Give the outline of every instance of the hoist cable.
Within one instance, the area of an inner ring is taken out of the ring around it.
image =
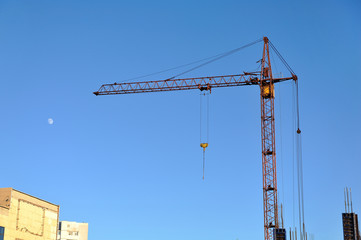
[[[296,151],[295,156],[296,154],[297,170],[297,182],[298,192],[299,222],[300,232],[299,230],[301,240],[305,240],[306,234],[305,228],[304,207],[304,203],[303,180],[303,173],[302,150],[302,140],[300,127],[299,106],[298,84],[297,80],[294,85],[293,97],[295,105],[295,110],[296,116],[294,116],[294,118],[296,134],[295,139],[296,137]]]
[[[298,205],[299,219],[300,235],[300,239],[303,240],[302,233],[302,228],[301,226],[302,222],[301,205],[301,195],[300,188],[301,190],[300,183],[300,166],[299,157],[298,153],[297,153],[296,152],[297,166],[297,175],[298,195]],[[296,148],[297,149],[296,151],[298,152],[298,136],[297,135]]]
[[[299,124],[297,120],[298,119],[297,115],[297,85],[295,84],[293,88],[293,92],[294,114],[293,113],[294,121],[294,128],[293,132],[297,131],[294,135],[295,140],[295,144],[294,148],[295,150],[294,154],[296,158],[297,181],[297,185],[298,209],[298,214],[299,230],[300,240],[303,240],[302,227],[302,207],[301,202],[302,204],[301,197],[301,187],[300,168],[299,147],[299,135],[297,132],[298,126]]]
[[[202,93],[200,93],[200,129],[199,127],[200,131],[200,143],[202,143],[202,108],[203,110],[202,105]]]
[[[207,94],[207,118],[206,122],[207,126],[206,125],[207,129],[207,133],[206,140],[207,138],[207,143],[209,143],[209,98],[210,94]]]
[[[292,84],[292,177],[292,197],[293,201],[292,205],[293,219],[293,228],[296,228],[296,223],[295,216],[296,218],[295,207],[295,176],[296,176],[295,172],[296,166],[295,161],[296,149],[295,151],[296,144],[295,140],[296,140],[295,132],[294,129],[296,129],[296,120],[295,122],[296,117],[295,110],[296,106],[295,99],[295,86],[296,85]]]
[[[205,166],[205,151],[208,146],[209,142],[209,95],[211,95],[207,92],[201,92],[200,95],[200,144],[203,149],[203,175],[202,179],[204,180]],[[205,127],[202,125],[204,120],[205,117],[205,122],[206,126]],[[207,136],[203,137],[203,132]],[[204,104],[206,104],[205,108]]]
[[[301,208],[302,217],[303,235],[306,234],[305,227],[304,209],[304,200],[303,183],[303,169],[302,152],[302,137],[303,136],[299,135],[299,145],[298,145],[300,168],[300,176],[301,198],[301,204],[302,210]]]
[[[282,113],[281,94],[281,88],[279,84],[278,87],[278,93],[279,113],[280,139],[280,151],[281,169],[281,175],[282,183],[281,181],[282,191],[282,202],[284,205],[284,194],[285,190],[284,185],[284,170],[283,147],[283,140],[282,135],[283,137],[282,125],[283,127],[282,120]],[[284,213],[285,211],[285,206],[284,208]],[[283,77],[282,75],[281,77]]]
[[[299,92],[298,85],[298,81],[296,81],[296,101],[297,127],[297,138],[298,142],[297,147],[297,154],[299,165],[299,174],[300,186],[300,190],[301,196],[300,194],[301,204],[302,224],[302,229],[303,239],[305,239],[305,230],[304,205],[304,201],[303,182],[303,170],[302,151],[302,139],[300,127],[299,106],[299,99],[298,90]]]
[[[202,179],[204,180],[205,170],[205,149],[203,149],[203,175]]]
[[[207,143],[209,142],[209,96],[210,94],[209,93],[201,92],[200,95],[200,143],[204,143],[203,142],[204,139],[206,144]],[[202,127],[203,123],[205,120],[205,127]],[[206,136],[203,138],[204,134]]]
[[[300,130],[300,123],[299,114],[300,116],[299,111],[299,101],[298,90],[299,92],[298,85],[298,81],[296,81],[296,105],[297,109],[296,107],[297,121],[297,130]]]

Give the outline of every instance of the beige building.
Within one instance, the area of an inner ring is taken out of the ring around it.
[[[62,221],[59,223],[58,240],[87,240],[88,238],[88,223],[81,223],[65,221]]]
[[[59,206],[11,188],[0,188],[0,227],[3,227],[5,240],[56,240],[59,212]]]

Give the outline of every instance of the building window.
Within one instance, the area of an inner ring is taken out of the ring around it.
[[[5,228],[0,226],[0,240],[4,240],[4,236]]]

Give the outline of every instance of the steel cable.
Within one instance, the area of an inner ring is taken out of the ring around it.
[[[295,75],[294,71],[292,69],[282,56],[276,48],[271,42],[270,40],[269,43],[271,47],[275,52],[282,62],[290,72],[293,75]]]
[[[245,48],[253,45],[263,40],[264,39],[259,39],[255,41],[245,45],[226,52],[202,59],[189,63],[174,67],[148,74],[142,75],[140,76],[119,81],[120,83],[122,82],[135,80],[147,77],[156,75],[173,70],[185,67],[208,60],[210,61],[208,61],[192,68],[174,76],[167,79],[173,79],[184,74],[192,71],[206,65],[223,58],[241,50]]]
[[[208,61],[204,63],[194,67],[190,69],[176,75],[168,79],[173,79],[180,76],[204,66],[211,63],[223,58],[230,55],[243,49],[251,46],[259,42],[263,41],[263,39],[259,39],[253,42],[240,47],[227,52],[223,54],[219,55],[213,59]]]

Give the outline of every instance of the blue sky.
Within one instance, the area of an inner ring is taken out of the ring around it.
[[[207,151],[206,180],[202,181],[202,155],[199,145],[199,92],[191,91],[95,97],[92,93],[104,83],[111,83],[166,69],[218,54],[248,43],[267,35],[299,77],[301,124],[303,139],[305,214],[307,230],[318,239],[340,239],[342,235],[343,187],[348,186],[352,188],[355,212],[361,213],[360,155],[361,81],[359,75],[361,64],[361,3],[357,1],[140,1],[37,1],[15,1],[1,0],[0,5],[0,78],[2,84],[0,130],[0,139],[2,166],[1,187],[11,187],[60,205],[60,220],[89,222],[89,239],[174,240],[263,239],[263,226],[259,88],[253,87],[214,89],[210,97],[210,146]],[[297,219],[293,183],[292,130],[292,82],[276,86],[276,107],[278,179],[280,200],[285,206],[285,226],[292,227]],[[262,45],[258,44],[219,62],[190,73],[185,76],[197,76],[240,73],[254,70],[262,52]],[[156,80],[175,75],[175,71],[142,80]],[[277,59],[273,71],[286,73]],[[48,117],[54,119],[54,125],[47,124]]]

